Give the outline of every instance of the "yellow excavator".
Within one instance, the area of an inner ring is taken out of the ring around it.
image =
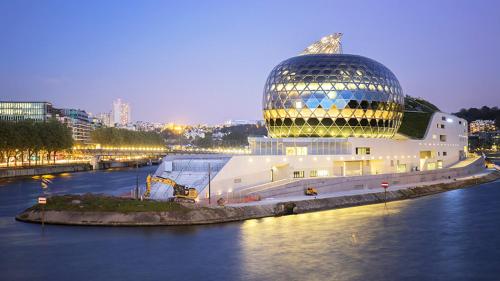
[[[146,179],[146,191],[143,196],[147,198],[151,195],[151,184],[154,182],[158,182],[162,183],[166,185],[172,186],[173,190],[173,197],[168,199],[170,201],[182,203],[195,203],[198,196],[198,191],[194,188],[190,188],[183,185],[177,184],[174,180],[167,178],[159,176],[154,176],[148,175]]]

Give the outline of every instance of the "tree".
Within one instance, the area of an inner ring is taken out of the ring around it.
[[[23,121],[17,122],[0,122],[0,161],[6,161],[8,166],[13,157],[15,164],[20,158],[22,165],[27,157],[28,165],[31,165],[31,158],[36,154],[37,160],[40,153],[45,154],[48,161],[52,155],[55,163],[55,157],[58,152],[72,147],[73,141],[71,131],[67,126],[54,119],[46,122]]]
[[[92,142],[98,143],[102,145],[109,146],[160,146],[164,145],[164,140],[158,133],[154,132],[149,132],[133,131],[124,129],[114,128],[102,128],[94,130],[91,134],[91,138]]]

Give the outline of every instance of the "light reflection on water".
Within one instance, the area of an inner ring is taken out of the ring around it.
[[[246,276],[252,276],[256,279],[269,279],[274,276],[280,276],[293,279],[300,276],[306,277],[310,280],[351,280],[359,275],[352,261],[362,261],[363,253],[368,244],[376,244],[377,237],[382,234],[377,229],[390,216],[396,215],[403,211],[407,202],[401,201],[386,204],[379,204],[327,211],[302,214],[277,218],[269,218],[247,221],[241,226],[242,233],[240,242],[244,255]],[[329,258],[318,260],[322,256]],[[301,274],[296,271],[301,270]]]

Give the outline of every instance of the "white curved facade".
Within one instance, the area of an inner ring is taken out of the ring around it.
[[[432,170],[450,167],[466,157],[467,153],[467,124],[465,120],[452,115],[440,112],[435,112],[430,121],[423,139],[410,139],[398,134],[393,139],[365,138],[348,138],[344,139],[326,138],[277,139],[265,138],[260,138],[260,147],[255,147],[258,142],[253,138],[252,155],[233,156],[224,166],[211,181],[211,191],[213,195],[229,192],[236,192],[240,189],[271,182],[297,178],[355,176]],[[274,141],[273,149],[281,145],[281,149],[268,150],[263,153],[263,143],[269,144]],[[207,191],[206,187],[201,194],[205,195]]]

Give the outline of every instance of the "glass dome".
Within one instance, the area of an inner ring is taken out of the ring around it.
[[[263,102],[264,117],[268,131],[270,137],[359,137],[390,138],[396,133],[401,123],[404,107],[404,96],[398,80],[390,70],[381,64],[373,60],[362,56],[342,54],[315,54],[294,57],[284,61],[275,67],[269,75],[264,89]]]

